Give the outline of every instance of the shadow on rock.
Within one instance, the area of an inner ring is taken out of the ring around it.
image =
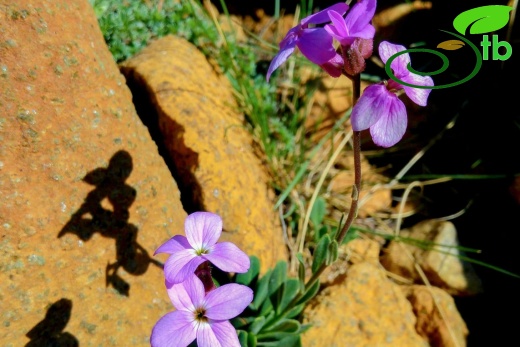
[[[24,347],[78,347],[80,342],[71,334],[63,331],[70,319],[72,306],[72,301],[68,299],[63,298],[51,305],[48,309],[44,319],[29,331],[26,335],[30,340]]]
[[[76,234],[82,241],[89,241],[94,233],[99,232],[102,236],[116,239],[116,262],[108,263],[106,269],[106,285],[110,285],[123,295],[129,296],[130,285],[124,279],[118,275],[118,271],[121,267],[127,272],[133,275],[141,275],[146,272],[150,263],[162,268],[162,263],[151,258],[146,250],[137,243],[138,228],[129,222],[129,208],[136,199],[136,190],[125,182],[130,175],[133,167],[132,158],[128,152],[121,150],[114,154],[110,160],[108,168],[98,168],[88,173],[82,180],[96,188],[87,195],[83,204],[72,216],[68,223],[63,227],[57,237],[61,237],[68,233]],[[101,204],[106,198],[112,206],[112,210],[106,209]]]
[[[148,129],[158,148],[159,153],[164,160],[176,182],[180,183],[178,187],[181,193],[181,202],[185,211],[189,214],[198,211],[205,210],[201,186],[194,174],[199,166],[199,154],[187,145],[184,140],[185,128],[169,116],[160,106],[156,93],[152,92],[153,88],[146,81],[134,68],[122,67],[121,71],[126,77],[128,86],[131,90],[136,111],[142,122]],[[157,93],[176,93],[187,92],[172,87],[165,83]],[[175,139],[175,141],[170,141],[166,139]]]

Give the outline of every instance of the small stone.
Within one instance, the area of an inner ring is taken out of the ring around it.
[[[381,259],[382,265],[388,270],[400,276],[414,280],[418,285],[424,282],[416,269],[415,260],[423,270],[431,284],[446,290],[450,294],[463,296],[476,294],[482,291],[482,284],[471,264],[458,257],[464,255],[458,248],[457,232],[453,223],[445,221],[425,220],[408,229],[401,230],[400,235],[408,238],[417,240],[431,246],[426,249],[399,241],[391,241]]]
[[[441,289],[436,287],[429,287],[422,285],[415,285],[411,286],[401,286],[405,294],[412,305],[415,314],[417,318],[416,329],[419,334],[428,340],[431,346],[456,347],[465,347],[468,333],[468,329],[465,323],[457,309],[453,298],[448,293]]]

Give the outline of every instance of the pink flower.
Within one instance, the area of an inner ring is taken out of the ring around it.
[[[151,336],[151,347],[186,347],[196,339],[198,347],[239,347],[240,343],[235,329],[228,320],[233,318],[240,314],[253,301],[253,291],[248,287],[234,283],[221,286],[206,294],[202,282],[195,275],[191,275],[183,283],[172,285],[168,288],[168,294],[176,310],[160,318],[153,328]]]
[[[333,45],[333,39],[323,27],[308,27],[311,25],[317,25],[330,22],[328,12],[333,11],[341,16],[348,10],[348,6],[344,3],[338,3],[305,18],[295,27],[290,30],[279,44],[280,50],[273,59],[269,67],[267,74],[267,81],[269,81],[271,75],[281,64],[285,62],[294,51],[297,46],[303,55],[312,62],[320,66],[327,63],[336,57],[337,54]]]
[[[344,47],[350,46],[356,38],[367,39],[373,40],[375,33],[375,28],[370,23],[375,13],[376,7],[376,0],[361,0],[354,5],[345,18],[343,18],[343,14],[329,9],[328,14],[332,23],[325,25],[324,29]]]
[[[364,70],[366,65],[365,60],[372,55],[373,40],[375,33],[375,29],[370,23],[375,13],[376,7],[376,0],[360,0],[350,10],[344,19],[343,15],[332,10],[327,11],[332,23],[325,25],[324,29],[335,39],[340,42],[343,61],[342,67],[348,75],[352,76],[360,74]]]
[[[352,110],[351,122],[354,132],[369,129],[374,143],[383,147],[390,147],[397,143],[405,133],[407,125],[407,115],[405,105],[396,94],[404,91],[413,102],[421,106],[426,106],[428,97],[431,89],[416,88],[404,86],[390,79],[390,81],[367,87]],[[410,62],[410,54],[402,54],[392,62],[391,67],[396,77],[407,83],[424,86],[433,86],[433,80],[428,76],[422,76],[410,73],[407,67]],[[379,54],[384,64],[392,56],[406,49],[404,46],[392,44],[384,41],[379,46]]]
[[[250,262],[249,257],[231,242],[225,242],[217,243],[222,231],[222,220],[220,216],[209,212],[196,212],[189,215],[185,221],[185,230],[186,236],[176,235],[159,247],[154,254],[163,253],[171,254],[165,263],[164,268],[164,272],[167,282],[174,284],[181,283],[194,273],[198,266],[204,262],[209,261],[223,271],[241,273],[247,272],[250,266]]]

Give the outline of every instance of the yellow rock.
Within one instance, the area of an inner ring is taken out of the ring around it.
[[[302,346],[355,347],[366,346],[391,347],[395,346],[406,347],[429,346],[415,330],[416,319],[410,304],[399,287],[388,279],[379,266],[366,262],[351,265],[343,280],[324,289],[305,310],[305,322],[313,325],[302,337]]]
[[[158,121],[166,146],[178,174],[177,178],[185,207],[188,203],[187,211],[204,210],[218,214],[222,217],[225,231],[222,239],[232,241],[248,254],[259,256],[263,270],[273,267],[278,260],[286,258],[286,249],[278,217],[273,208],[273,193],[268,185],[268,178],[262,163],[254,153],[251,134],[245,129],[243,115],[238,112],[230,84],[224,77],[217,75],[202,53],[194,46],[183,39],[172,36],[167,36],[152,43],[138,55],[123,63],[121,69],[134,88],[134,94],[146,94],[153,102]]]

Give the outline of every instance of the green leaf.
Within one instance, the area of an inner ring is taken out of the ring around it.
[[[269,293],[270,295],[277,291],[285,281],[286,280],[287,268],[287,263],[284,261],[279,261],[276,265],[272,273],[271,274],[269,282]]]
[[[309,330],[312,326],[312,324],[302,324],[300,331],[300,335]]]
[[[285,310],[290,303],[295,297],[299,292],[300,287],[298,279],[289,278],[285,283],[284,282],[282,300],[281,298],[280,304],[277,309],[277,313],[279,314]]]
[[[239,317],[241,316],[234,318],[230,321],[233,326],[237,329],[240,329],[248,325],[253,322],[255,317]]]
[[[301,341],[301,337],[299,333],[298,335],[294,335],[288,336],[279,341],[279,346],[288,347],[300,347],[302,346]]]
[[[329,227],[327,226],[323,226],[316,231],[315,232],[315,242],[318,242],[325,234],[329,234],[330,237],[329,231]]]
[[[257,345],[257,337],[253,334],[248,334],[248,347],[256,347]]]
[[[327,255],[327,259],[326,264],[329,265],[336,261],[338,257],[338,244],[336,240],[332,240],[332,241],[329,245],[329,247]]]
[[[236,277],[236,283],[246,285],[246,286],[250,285],[253,280],[259,275],[260,269],[260,263],[259,259],[255,256],[251,256],[250,259],[250,266],[249,270],[245,273],[238,274]]]
[[[297,316],[302,312],[305,307],[305,304],[301,304],[294,307],[284,315],[287,318],[293,318]]]
[[[314,259],[313,260],[312,268],[312,272],[315,273],[326,259],[327,258],[328,248],[331,241],[330,236],[326,233],[320,240],[317,245],[313,255]]]
[[[273,270],[268,270],[268,271],[258,282],[256,288],[253,302],[250,305],[252,309],[257,310],[261,307],[264,301],[268,296],[268,292],[269,282],[271,275],[271,271]]]
[[[248,334],[247,332],[242,330],[238,330],[238,337],[241,347],[249,347],[248,342]]]
[[[298,272],[298,274],[300,289],[299,289],[302,293],[305,289],[305,266],[302,254],[297,252],[296,257],[299,263]]]
[[[251,333],[256,335],[262,329],[266,322],[266,318],[264,316],[260,316],[256,318],[255,318],[249,329],[249,330]]]
[[[320,285],[319,281],[316,281],[305,293],[300,300],[296,303],[297,305],[306,303],[308,301],[314,297],[317,293],[320,287]]]
[[[320,228],[319,227],[322,223],[324,219],[326,211],[326,204],[325,199],[321,198],[323,197],[318,197],[315,201],[311,211],[310,218],[311,221],[316,229]]]
[[[506,26],[510,18],[509,13],[513,8],[509,6],[501,5],[488,5],[471,9],[463,12],[456,17],[453,22],[453,25],[456,30],[464,36],[467,28],[471,26],[470,30],[470,34],[484,34],[498,30]]]
[[[357,238],[358,238],[359,234],[358,233],[358,229],[355,227],[351,226],[346,234],[344,238],[341,242],[342,245],[346,244],[351,241]]]
[[[286,279],[287,271],[287,263],[284,261],[279,261],[276,265],[271,274],[269,282],[269,290],[268,288],[269,298],[275,308],[279,307],[282,297],[282,292],[283,288],[282,287]]]
[[[262,342],[261,344],[263,346],[274,346],[285,347],[285,346],[280,344],[280,342],[273,344],[268,344],[263,342],[265,340],[271,341],[273,340],[277,340],[279,341],[290,336],[294,336],[296,334],[294,333],[287,332],[271,331],[273,332],[269,332],[263,333],[258,335],[258,340]]]
[[[273,305],[270,299],[268,299],[264,301],[260,309],[260,311],[259,315],[266,316],[269,314],[274,314],[273,307]]]
[[[266,331],[271,332],[275,332],[291,333],[295,333],[299,332],[301,325],[299,321],[292,319],[283,319],[281,320],[275,324],[269,327]]]

